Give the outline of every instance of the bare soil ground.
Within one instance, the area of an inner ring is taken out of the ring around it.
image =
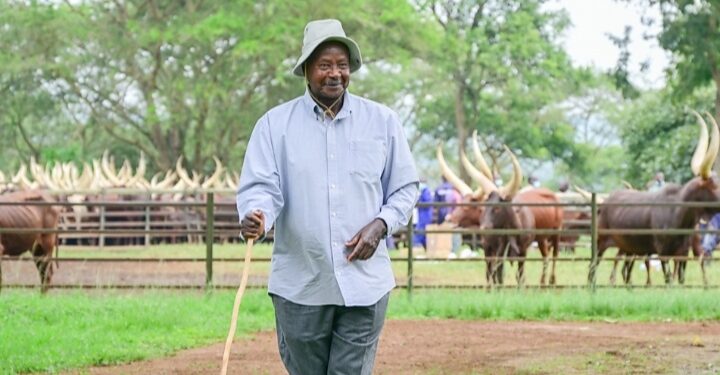
[[[610,323],[491,322],[447,320],[427,320],[423,321],[388,321],[382,336],[374,374],[661,374],[720,374],[720,323]],[[204,284],[204,263],[167,262],[163,263],[114,262],[110,263],[63,263],[52,283],[56,285],[180,285],[200,286]],[[182,351],[170,357],[138,362],[120,366],[100,367],[71,372],[66,375],[89,374],[144,374],[218,374],[221,365],[224,341],[211,346]],[[235,339],[228,373],[235,374],[286,374],[279,357],[274,332],[261,332],[251,337]],[[7,284],[38,285],[38,276],[33,264],[26,261],[3,263],[3,279]],[[216,266],[215,285],[239,285],[238,264]],[[266,281],[262,271],[250,276],[250,284],[261,284]]]
[[[667,374],[716,374],[720,372],[720,324],[716,323],[632,323],[558,323],[536,322],[490,322],[443,320],[420,321],[388,321],[382,336],[374,374],[381,374]],[[221,366],[224,343],[218,343],[212,346],[182,351],[171,357],[111,367],[99,367],[71,373],[100,375],[123,374],[217,374]],[[278,355],[274,332],[261,332],[252,337],[237,339],[232,348],[229,374],[286,374]]]

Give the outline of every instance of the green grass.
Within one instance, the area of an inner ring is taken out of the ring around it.
[[[573,321],[675,321],[720,320],[720,291],[712,290],[620,290],[601,290],[594,293],[584,290],[544,291],[525,291],[509,290],[488,292],[484,291],[434,290],[414,291],[411,298],[399,295],[394,298],[388,314],[389,318],[398,319],[416,319],[435,318],[477,320],[550,320]]]
[[[52,372],[95,365],[107,365],[168,355],[181,349],[222,342],[226,336],[235,292],[198,293],[161,291],[104,292],[96,293],[55,291],[44,297],[32,291],[5,291],[0,296],[0,373],[37,372]],[[601,290],[594,294],[585,290],[541,291],[426,290],[413,292],[411,299],[404,290],[393,292],[388,313],[389,319],[537,320],[588,321],[678,321],[720,320],[720,292],[715,290],[622,290]],[[273,329],[274,323],[271,303],[265,291],[247,291],[243,300],[238,321],[238,337],[262,330]]]
[[[181,349],[200,346],[220,341],[227,335],[234,294],[230,292],[209,294],[160,292],[114,293],[105,291],[102,295],[86,294],[81,292],[57,293],[47,296],[25,291],[3,291],[0,297],[0,373],[53,372],[92,365],[107,365],[168,355]],[[246,293],[238,321],[238,336],[272,328],[274,324],[272,306],[265,293]]]
[[[480,253],[478,261],[414,261],[414,285],[461,285],[472,286],[485,285],[485,264]],[[179,245],[155,245],[148,247],[119,247],[102,249],[83,247],[61,247],[60,258],[163,258],[167,259],[188,258],[204,258],[206,253],[205,245],[177,244]],[[580,247],[575,254],[561,253],[560,258],[574,261],[558,261],[556,267],[557,283],[562,285],[583,286],[587,285],[589,262],[581,259],[590,258],[590,249]],[[535,261],[540,259],[539,250],[531,248],[528,254],[529,261],[525,263],[525,285],[539,285],[543,262]],[[407,283],[407,249],[389,252],[394,261],[392,265],[398,283],[403,284]],[[213,255],[217,258],[228,258],[243,259],[245,250],[245,244],[214,245]],[[686,285],[697,286],[703,285],[698,262],[690,261],[687,266]],[[601,262],[597,274],[597,284],[601,286],[608,285],[612,262],[608,260]],[[640,286],[645,285],[646,273],[640,262],[636,262],[632,277],[633,285]],[[707,268],[708,281],[710,285],[720,285],[720,261]],[[253,258],[270,258],[272,249],[270,244],[257,244],[253,249]],[[517,265],[507,263],[505,267],[505,285],[516,285],[515,277]],[[252,265],[254,273],[267,275],[269,271],[269,262],[257,262]],[[662,271],[651,268],[652,281],[654,285],[664,285]],[[234,271],[238,264],[230,263],[224,266],[219,262],[214,265],[219,272],[226,268]],[[610,248],[603,257],[607,259],[615,256],[617,250]],[[620,265],[616,276],[616,284],[621,286]],[[423,251],[416,251],[415,256],[424,256]]]

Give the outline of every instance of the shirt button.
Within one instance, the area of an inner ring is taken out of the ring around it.
[[[334,217],[336,216],[336,213],[334,212],[332,212],[331,216]]]
[[[331,189],[335,189],[335,184],[331,184]]]
[[[334,158],[334,154],[330,154],[329,157],[331,159],[333,159]]]

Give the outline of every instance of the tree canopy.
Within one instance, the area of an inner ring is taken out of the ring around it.
[[[360,44],[365,68],[353,75],[350,91],[386,104],[399,112],[421,171],[432,179],[438,175],[433,151],[438,142],[444,145],[451,164],[467,146],[469,135],[478,130],[482,149],[494,169],[505,174],[509,168],[503,145],[512,148],[528,171],[550,165],[557,180],[568,178],[587,186],[612,190],[622,179],[637,183],[658,169],[677,181],[687,177],[687,158],[694,145],[696,126],[687,109],[712,110],[720,118],[719,5],[712,1],[624,0],[661,9],[659,44],[674,55],[666,89],[649,91],[632,86],[628,78],[629,35],[612,37],[622,53],[616,69],[604,73],[573,65],[560,40],[571,22],[562,10],[551,10],[544,0],[392,0],[313,0],[290,4],[276,0],[250,1],[152,0],[47,2],[0,0],[0,108],[0,155],[5,162],[0,168],[11,173],[32,157],[44,164],[55,160],[81,162],[99,157],[106,150],[136,162],[141,151],[150,160],[150,171],[169,169],[181,155],[192,170],[208,172],[214,168],[213,155],[233,170],[239,170],[249,135],[257,119],[269,108],[303,93],[303,82],[289,73],[301,49],[303,27],[310,19],[340,18],[347,34]]]

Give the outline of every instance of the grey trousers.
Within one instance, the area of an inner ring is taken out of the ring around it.
[[[296,304],[276,295],[271,295],[275,310],[278,345],[281,358],[290,375],[315,375],[326,374],[337,375],[341,374],[358,375],[372,374],[379,337],[383,326],[389,298],[389,292],[374,305],[359,307],[350,307],[333,305],[309,306]]]

